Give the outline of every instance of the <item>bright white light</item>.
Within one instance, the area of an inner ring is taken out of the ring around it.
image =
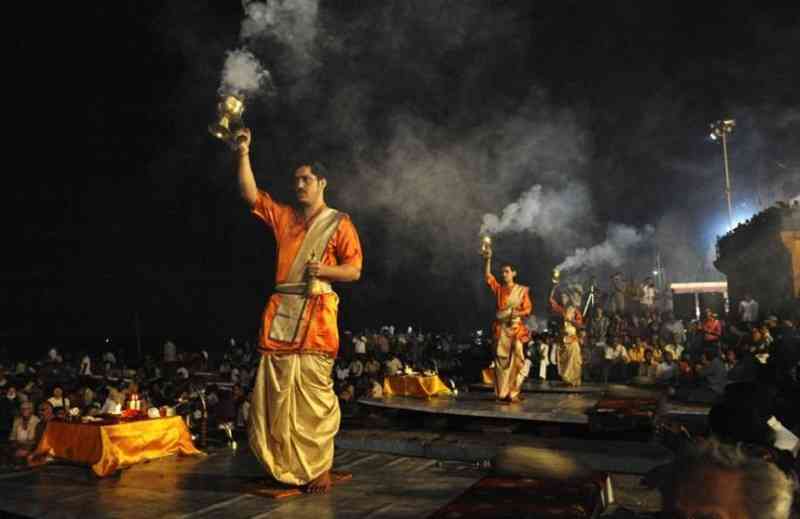
[[[717,138],[716,134],[712,132],[710,135],[710,138],[715,141],[717,140]]]
[[[659,271],[658,270],[654,270],[653,272],[654,273],[652,274],[657,276],[659,273]]]

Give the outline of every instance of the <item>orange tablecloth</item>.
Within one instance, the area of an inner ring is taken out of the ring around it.
[[[414,375],[399,375],[384,377],[383,392],[383,396],[408,396],[424,398],[442,394],[451,394],[451,391],[437,375],[430,376]]]
[[[101,477],[112,474],[119,468],[128,466],[144,461],[179,453],[185,455],[202,454],[192,443],[191,436],[182,418],[177,416],[171,417],[125,422],[109,425],[99,425],[53,421],[48,424],[42,439],[37,449],[37,453],[46,454],[59,458],[90,465],[95,474]]]

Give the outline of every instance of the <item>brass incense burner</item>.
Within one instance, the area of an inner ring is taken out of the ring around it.
[[[242,118],[242,114],[244,110],[244,104],[242,99],[232,95],[227,95],[217,104],[217,110],[218,120],[207,127],[210,133],[215,137],[225,142],[234,149],[238,149],[238,143],[236,139],[236,132],[244,126]]]
[[[480,252],[481,256],[486,257],[491,253],[492,249],[492,242],[491,237],[487,235],[482,237],[481,240]]]
[[[554,269],[552,275],[552,283],[557,286],[560,282],[560,272],[558,269]]]

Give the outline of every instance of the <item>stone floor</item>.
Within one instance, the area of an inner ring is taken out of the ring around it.
[[[258,490],[263,487],[263,470],[244,448],[235,452],[224,448],[209,452],[209,457],[170,457],[135,466],[109,478],[98,479],[85,467],[55,464],[33,471],[0,474],[0,517],[12,513],[24,517],[47,518],[205,518],[280,518],[349,519],[424,518],[460,494],[486,473],[473,464],[389,455],[342,449],[337,450],[335,468],[352,472],[354,479],[336,487],[330,495],[293,497],[277,500],[258,495]],[[618,506],[640,511],[652,511],[658,507],[657,494],[640,488],[637,476],[614,474],[612,478]]]

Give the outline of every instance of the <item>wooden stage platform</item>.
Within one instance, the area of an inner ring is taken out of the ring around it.
[[[515,404],[504,404],[496,401],[489,385],[475,384],[471,387],[473,391],[455,396],[440,396],[427,399],[398,396],[379,399],[365,398],[358,400],[359,404],[375,408],[390,409],[443,415],[519,421],[588,425],[589,421],[588,411],[604,398],[631,399],[654,399],[660,402],[658,415],[676,420],[705,421],[711,406],[681,404],[668,401],[665,391],[661,388],[639,387],[615,384],[588,384],[575,388],[556,382],[544,384],[527,382],[523,387],[525,400]]]
[[[487,392],[461,394],[456,397],[441,396],[427,399],[397,396],[380,399],[365,398],[358,400],[360,404],[377,407],[449,415],[519,420],[582,424],[588,424],[588,417],[585,412],[600,400],[599,395],[554,393],[530,395],[522,402],[515,404],[505,404],[497,402],[492,394]]]

